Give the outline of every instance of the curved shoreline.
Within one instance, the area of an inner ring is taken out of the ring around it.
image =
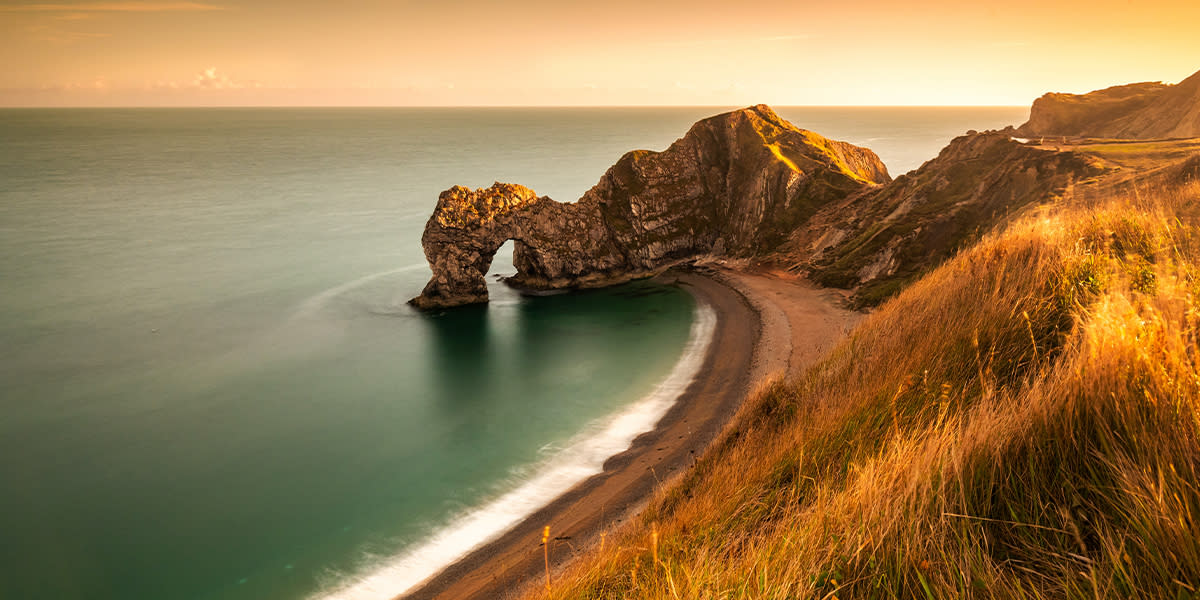
[[[552,538],[550,550],[551,569],[557,570],[599,540],[601,533],[637,514],[665,481],[687,469],[714,441],[756,386],[766,379],[798,372],[835,339],[841,337],[856,318],[837,306],[837,295],[794,278],[722,269],[670,270],[659,278],[682,286],[716,313],[716,325],[700,371],[652,430],[637,436],[630,447],[606,460],[601,473],[593,475],[527,517],[509,531],[475,549],[398,599],[488,599],[518,596],[524,584],[541,581],[545,569],[541,541],[543,527],[549,525]],[[798,358],[797,346],[807,346],[807,354]]]
[[[587,423],[553,453],[526,467],[520,481],[496,497],[460,512],[419,543],[374,565],[364,574],[343,580],[339,586],[312,596],[312,600],[377,600],[385,595],[419,589],[424,582],[522,522],[552,499],[566,493],[595,474],[601,473],[609,458],[629,448],[635,439],[656,425],[697,377],[710,349],[717,323],[717,315],[709,303],[698,299],[691,308],[692,317],[687,342],[668,374],[646,393],[615,411]]]
[[[401,598],[417,600],[431,598],[501,598],[514,594],[525,581],[541,575],[544,569],[541,539],[543,526],[549,525],[554,539],[551,548],[552,569],[565,563],[599,534],[643,506],[662,480],[692,464],[693,458],[704,450],[740,404],[748,388],[751,357],[759,336],[759,327],[744,327],[748,319],[758,320],[749,303],[736,291],[710,278],[689,272],[671,272],[663,278],[680,284],[716,313],[716,326],[699,373],[653,429],[636,437],[630,447],[605,461],[602,473],[592,476],[533,513],[498,538],[474,550]],[[712,397],[719,401],[701,401]]]

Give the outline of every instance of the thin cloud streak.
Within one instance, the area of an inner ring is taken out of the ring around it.
[[[64,43],[71,43],[86,40],[111,37],[111,33],[95,32],[71,31],[55,27],[41,26],[33,26],[26,29],[29,35],[36,39],[46,42],[59,44]]]
[[[76,13],[99,12],[186,12],[226,10],[224,6],[194,2],[110,2],[106,3],[60,4],[33,4],[0,6],[0,12],[69,12]]]
[[[658,42],[653,44],[654,46],[665,47],[689,47],[721,45],[743,44],[749,42],[769,42],[796,41],[810,39],[812,36],[805,34],[795,34],[793,35],[785,35],[758,37],[739,39],[734,38],[670,41]]]

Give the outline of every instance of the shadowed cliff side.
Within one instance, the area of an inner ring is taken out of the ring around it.
[[[541,290],[604,286],[652,274],[679,261],[709,256],[755,257],[775,249],[822,207],[890,179],[885,166],[872,151],[797,128],[779,117],[768,107],[760,105],[701,120],[664,152],[636,151],[625,154],[577,203],[559,203],[519,185],[501,184],[475,191],[457,186],[442,193],[421,239],[433,276],[421,294],[410,302],[425,310],[487,301],[484,277],[499,246],[513,239],[516,274],[508,282],[518,287]]]

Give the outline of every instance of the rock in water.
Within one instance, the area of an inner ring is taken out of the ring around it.
[[[518,287],[541,290],[605,286],[647,276],[681,261],[714,255],[753,257],[768,253],[787,241],[792,231],[824,206],[867,188],[891,181],[885,166],[872,151],[794,127],[763,104],[701,120],[664,152],[636,151],[625,154],[577,203],[559,203],[519,185],[497,183],[490,188],[477,190],[455,187],[442,193],[421,239],[433,276],[421,294],[410,303],[426,310],[488,301],[484,277],[499,246],[513,239],[516,274],[508,282]]]

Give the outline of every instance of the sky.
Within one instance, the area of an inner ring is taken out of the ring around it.
[[[748,3],[731,0],[340,0],[94,0],[0,0],[0,106],[358,106],[751,105],[1024,105],[1048,91],[1081,93],[1115,84],[1143,81],[1177,82],[1200,69],[1200,0],[889,0],[756,0]]]

